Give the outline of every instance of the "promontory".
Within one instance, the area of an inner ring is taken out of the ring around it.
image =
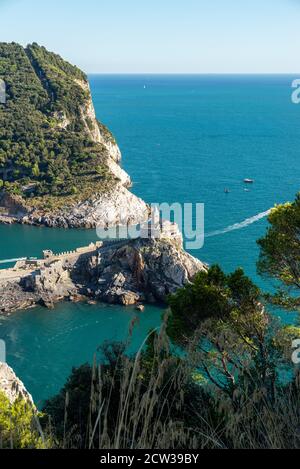
[[[131,184],[130,178],[120,166],[121,156],[119,148],[111,132],[102,124],[96,118],[87,77],[81,70],[65,61],[59,56],[34,43],[25,48],[15,43],[0,43],[0,78],[6,94],[0,105],[0,221],[7,223],[17,222],[26,224],[76,228],[93,228],[98,225],[140,222],[148,217],[148,206],[128,190]]]

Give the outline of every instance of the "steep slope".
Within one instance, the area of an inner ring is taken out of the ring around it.
[[[147,208],[145,203],[131,194],[127,189],[131,183],[129,176],[120,168],[121,153],[111,132],[102,124],[97,121],[86,75],[76,67],[66,62],[59,56],[34,43],[26,48],[14,43],[10,44],[0,43],[0,78],[5,81],[7,98],[5,105],[0,103],[0,176],[1,204],[9,220],[35,224],[43,223],[51,226],[78,227],[104,225],[108,222],[97,218],[99,214],[105,212],[105,206],[99,212],[99,205],[111,200],[109,218],[113,222],[118,222],[120,209],[130,213],[134,218],[127,221],[139,221],[147,217]],[[89,205],[89,218],[85,221],[85,213],[79,213],[84,204]],[[97,210],[93,211],[93,205],[97,201]]]
[[[28,403],[34,407],[33,399],[26,389],[24,385],[17,377],[12,369],[6,364],[0,362],[0,392],[3,392],[5,396],[9,399],[10,403],[14,403],[17,399],[21,398],[28,402]]]

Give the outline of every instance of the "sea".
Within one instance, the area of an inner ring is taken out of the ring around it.
[[[256,241],[266,233],[268,211],[276,204],[292,201],[300,188],[300,107],[291,102],[292,82],[298,76],[273,75],[89,75],[97,118],[109,127],[115,136],[123,155],[122,166],[132,176],[134,193],[150,203],[204,204],[204,247],[190,250],[191,254],[211,265],[218,263],[227,273],[241,266],[253,280],[264,289],[273,288],[270,280],[259,277],[256,268],[259,253]],[[137,350],[151,329],[159,327],[164,310],[161,306],[147,306],[144,313],[138,313],[135,309],[116,306],[61,303],[52,311],[41,308],[18,312],[8,317],[0,317],[0,338],[6,342],[7,362],[24,382],[40,408],[45,400],[60,390],[74,366],[93,361],[94,357],[101,355],[101,346],[104,342],[129,340],[129,353]],[[17,226],[0,226],[0,268],[8,267],[7,260],[20,257],[40,256],[43,249],[51,249],[57,252],[72,249],[96,240],[96,232],[92,230],[68,230]],[[287,322],[292,321],[288,313],[279,313],[281,320]],[[131,323],[137,317],[132,336],[128,336]],[[252,179],[254,184],[244,184],[244,178]]]

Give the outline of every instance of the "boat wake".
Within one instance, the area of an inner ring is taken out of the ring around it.
[[[205,234],[205,238],[213,237],[225,234],[233,231],[242,229],[247,227],[248,226],[253,224],[266,217],[270,214],[271,210],[270,208],[269,210],[260,213],[252,217],[248,218],[243,221],[242,222],[231,225],[223,229],[214,231],[209,233]],[[6,264],[15,262],[23,260],[26,260],[26,258],[15,258],[17,259],[12,259],[0,260],[0,265],[2,264]]]
[[[0,264],[7,264],[16,262],[24,260],[26,260],[26,258],[12,258],[14,259],[10,259],[0,260]]]
[[[270,208],[269,210],[260,213],[250,218],[248,218],[242,222],[231,225],[221,230],[217,230],[206,234],[205,236],[206,238],[213,237],[225,234],[233,231],[238,230],[245,228],[250,225],[257,222],[262,219],[266,217],[270,214],[271,210]]]

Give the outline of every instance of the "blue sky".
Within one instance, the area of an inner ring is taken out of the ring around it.
[[[0,0],[0,41],[13,41],[25,44],[35,41],[59,53],[88,72],[111,73],[294,73],[300,71],[300,0],[83,0],[53,0],[49,1],[27,0]]]

